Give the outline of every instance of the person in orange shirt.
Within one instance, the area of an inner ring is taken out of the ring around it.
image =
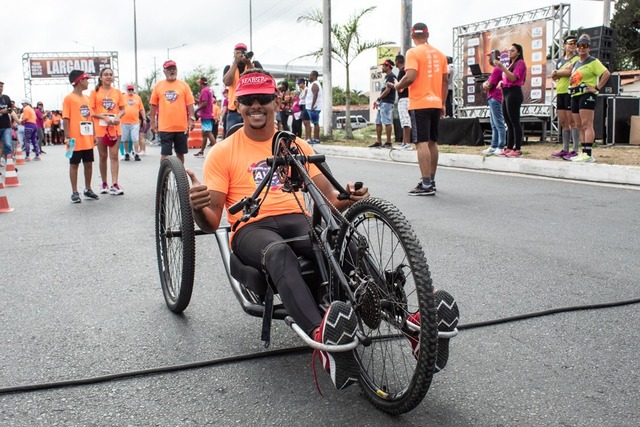
[[[213,131],[212,129],[214,141],[217,141],[218,135],[219,126],[221,115],[221,109],[219,104],[215,96],[213,98],[213,113],[214,117],[213,126]]]
[[[139,95],[135,94],[135,86],[131,84],[127,85],[127,92],[124,96],[124,114],[121,120],[122,134],[122,140],[129,144],[127,151],[125,155],[125,160],[129,160],[130,155],[133,151],[135,161],[140,161],[140,154],[144,153],[145,148],[140,140],[140,119],[145,120],[146,117],[143,103]]]
[[[35,160],[41,160],[40,155],[40,149],[37,138],[38,129],[36,123],[36,115],[35,111],[31,105],[31,100],[24,98],[21,102],[23,109],[21,117],[21,122],[24,126],[25,130],[24,144],[25,148],[25,156],[27,161],[30,161],[30,144],[32,144],[35,155]]]
[[[53,111],[51,119],[51,131],[52,143],[55,145],[62,143],[61,139],[63,138],[63,134],[61,135],[60,125],[62,117],[59,111]]]
[[[188,131],[193,130],[195,121],[194,110],[194,96],[189,86],[184,81],[177,79],[177,64],[171,60],[166,60],[163,65],[163,69],[166,79],[157,83],[152,92],[150,100],[150,105],[151,126],[153,130],[158,132],[158,137],[161,147],[161,162],[175,150],[176,155],[184,164],[184,156],[188,151]]]
[[[69,161],[70,165],[70,170],[69,174],[72,188],[71,203],[82,203],[77,188],[78,171],[80,162],[84,163],[84,173],[85,185],[84,196],[88,199],[98,200],[99,196],[92,191],[91,185],[94,157],[94,124],[91,119],[93,112],[90,106],[90,99],[82,93],[89,87],[89,75],[80,70],[72,70],[69,75],[69,80],[73,87],[73,91],[64,98],[62,114],[64,133],[64,142],[67,149],[72,138],[74,139],[73,153]]]
[[[45,145],[52,145],[51,131],[51,127],[52,121],[50,112],[44,115],[44,141]]]
[[[119,185],[119,164],[118,153],[121,131],[120,121],[124,113],[124,101],[121,91],[113,86],[114,74],[112,68],[103,68],[100,72],[95,90],[90,92],[90,100],[93,113],[95,136],[96,136],[99,156],[99,166],[102,183],[100,194],[121,195],[125,193]],[[107,179],[107,159],[109,159],[112,181],[112,186],[108,188]]]
[[[406,74],[395,86],[399,93],[409,87],[409,109],[414,114],[417,133],[416,148],[419,166],[422,177],[416,188],[409,191],[409,195],[416,196],[435,196],[435,176],[438,159],[438,129],[440,117],[446,113],[446,98],[448,90],[448,68],[446,56],[441,52],[428,44],[429,33],[425,23],[417,23],[412,26],[411,35],[415,47],[408,50],[406,54],[405,70]]]

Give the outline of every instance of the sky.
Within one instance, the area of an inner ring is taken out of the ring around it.
[[[224,66],[231,62],[234,44],[241,42],[251,46],[257,60],[264,64],[285,64],[300,56],[316,50],[322,46],[322,28],[318,25],[298,23],[296,18],[314,8],[322,8],[322,0],[136,0],[137,19],[138,79],[140,83],[166,60],[169,47],[171,59],[177,61],[180,78],[198,66],[217,67],[220,84]],[[0,53],[0,81],[4,81],[4,92],[17,102],[25,96],[22,60],[24,53],[43,52],[72,52],[117,51],[119,59],[119,83],[121,88],[135,80],[133,0],[113,0],[106,2],[78,2],[67,0],[30,0],[26,2],[2,1],[1,13],[4,33],[14,35],[5,38]],[[571,28],[601,26],[603,19],[603,2],[587,0],[539,1],[492,0],[488,2],[468,0],[412,0],[412,22],[426,22],[430,31],[430,43],[448,55],[453,53],[453,27],[564,3],[571,4]],[[332,2],[332,20],[334,24],[344,23],[355,12],[371,6],[377,7],[361,21],[362,40],[389,40],[401,45],[401,0],[340,0]],[[351,88],[366,92],[369,87],[369,69],[376,64],[376,53],[374,49],[360,55],[351,67]],[[60,108],[64,96],[72,90],[70,85],[32,85],[32,102],[43,101],[46,109]],[[345,69],[334,60],[332,79],[334,86],[345,87]],[[296,60],[292,64],[321,66],[321,62],[308,59]],[[211,86],[217,95],[221,93],[221,86]]]

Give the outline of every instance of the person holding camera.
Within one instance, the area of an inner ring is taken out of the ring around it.
[[[244,122],[241,116],[236,110],[235,101],[236,97],[235,92],[240,75],[247,70],[257,68],[262,68],[261,64],[257,61],[253,61],[253,52],[249,51],[247,47],[244,43],[237,43],[234,48],[234,55],[233,62],[225,67],[223,73],[223,82],[228,90],[228,109],[226,112],[226,119],[225,128],[230,129],[233,125]]]

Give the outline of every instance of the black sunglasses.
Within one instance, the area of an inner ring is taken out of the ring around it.
[[[260,105],[264,105],[268,104],[274,100],[276,96],[274,94],[270,95],[261,94],[259,95],[254,95],[238,96],[237,99],[240,104],[247,106],[251,106],[257,100]]]

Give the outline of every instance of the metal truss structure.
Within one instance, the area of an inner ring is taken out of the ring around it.
[[[560,59],[563,53],[561,48],[564,35],[570,30],[570,5],[563,3],[547,7],[460,26],[453,29],[453,63],[459,71],[454,81],[454,114],[458,117],[486,117],[490,114],[488,107],[464,107],[464,86],[462,70],[466,68],[463,60],[464,48],[463,37],[494,29],[508,27],[545,19],[551,23],[552,42],[551,46],[551,58],[554,62]],[[551,104],[531,104],[523,105],[521,111],[522,115],[551,117],[551,133],[557,135],[559,127],[556,111],[555,83],[551,89]]]
[[[115,87],[119,87],[119,73],[118,52],[112,51],[93,51],[89,52],[44,52],[24,53],[22,59],[25,96],[31,100],[32,94],[31,85],[69,85],[68,77],[36,78],[31,77],[30,60],[37,59],[75,58],[90,58],[111,57],[110,66],[114,73],[115,78],[114,83]]]

